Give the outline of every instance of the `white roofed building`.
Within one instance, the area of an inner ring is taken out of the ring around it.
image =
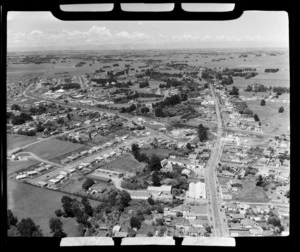
[[[190,198],[198,199],[201,198],[206,198],[206,192],[205,183],[201,182],[198,182],[196,183],[193,182],[189,184],[189,189],[187,195]]]

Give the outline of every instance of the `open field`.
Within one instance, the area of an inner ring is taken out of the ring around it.
[[[56,217],[54,213],[56,209],[62,209],[61,204],[61,200],[62,196],[67,195],[62,193],[40,188],[12,180],[9,179],[7,183],[7,203],[8,209],[11,209],[13,213],[17,216],[20,221],[23,218],[32,218],[35,223],[41,227],[44,236],[50,236],[49,219],[53,217]],[[75,219],[69,218],[60,218],[63,223],[63,228],[66,233],[70,236],[79,236],[77,229],[77,224]],[[90,200],[92,206],[98,205],[98,202]]]
[[[220,185],[226,185],[226,183],[230,181],[230,178],[224,177],[222,176],[218,176],[218,180]]]
[[[267,194],[262,187],[257,187],[256,185],[256,181],[255,177],[247,177],[246,179],[242,179],[243,187],[240,189],[238,189],[237,193],[232,194],[232,200],[242,201],[249,202],[269,202],[270,200],[267,196]]]
[[[273,102],[269,102],[267,101],[265,106],[261,106],[260,104],[260,100],[256,101],[247,101],[248,106],[253,112],[257,114],[262,124],[262,129],[264,133],[281,134],[287,134],[288,132],[288,127],[290,127],[290,117],[289,104],[285,103]],[[277,112],[282,105],[284,109],[284,112],[282,113]]]
[[[134,172],[141,169],[143,165],[144,164],[140,163],[134,159],[135,158],[130,155],[127,155],[114,161],[101,167],[103,169],[113,170],[123,172]]]
[[[13,149],[24,146],[33,142],[37,141],[37,137],[33,136],[29,136],[14,134],[7,134],[7,150]]]
[[[84,147],[84,145],[72,143],[71,142],[63,141],[56,139],[50,139],[46,141],[44,141],[24,149],[24,151],[31,152],[35,154],[41,158],[47,159],[49,160],[54,158],[58,156],[62,156],[63,155],[69,153],[78,149]]]
[[[17,172],[23,169],[25,169],[38,163],[39,163],[39,161],[31,159],[26,160],[28,161],[7,161],[7,174],[9,175]]]

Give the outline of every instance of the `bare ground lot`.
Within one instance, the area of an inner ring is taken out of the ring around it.
[[[41,142],[29,147],[24,149],[24,151],[31,152],[42,158],[50,160],[50,159],[54,159],[55,157],[64,155],[64,154],[72,152],[80,148],[84,147],[84,145],[72,143],[71,142],[63,141],[56,139],[49,139],[49,140]]]
[[[8,150],[13,149],[24,146],[33,142],[37,141],[37,137],[33,136],[31,137],[23,135],[13,134],[7,134],[7,148]]]
[[[56,209],[62,209],[61,204],[61,198],[65,195],[69,196],[69,195],[58,192],[43,189],[33,186],[12,180],[8,180],[7,187],[7,203],[8,209],[11,209],[14,214],[18,217],[19,221],[23,218],[32,218],[35,223],[41,227],[44,236],[51,236],[49,226],[49,218],[56,217],[54,213]],[[60,218],[63,223],[63,228],[68,236],[79,236],[77,229],[77,221],[73,218]],[[92,206],[98,205],[98,202],[90,200]]]

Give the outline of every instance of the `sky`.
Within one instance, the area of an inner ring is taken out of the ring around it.
[[[84,48],[89,49],[120,49],[124,48],[135,49],[176,48],[224,48],[245,47],[249,48],[254,47],[288,47],[288,14],[283,11],[278,12],[272,11],[268,12],[264,11],[247,11],[238,19],[226,21],[62,21],[57,19],[49,12],[8,12],[7,19],[7,45],[8,51],[12,51],[24,49],[45,49],[43,50],[76,48],[80,49]]]

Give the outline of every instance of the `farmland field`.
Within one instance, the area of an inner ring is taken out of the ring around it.
[[[17,216],[20,221],[23,218],[31,218],[35,223],[41,227],[44,236],[50,236],[49,221],[50,218],[55,217],[54,211],[58,209],[62,209],[61,204],[61,197],[67,194],[62,193],[48,190],[25,184],[24,183],[11,180],[8,180],[7,183],[7,207],[12,210],[13,214]],[[77,229],[77,224],[75,218],[60,218],[63,223],[63,228],[66,233],[70,236],[79,236]],[[90,200],[92,206],[98,205],[98,202]]]
[[[71,142],[63,141],[56,139],[50,139],[36,144],[24,149],[24,151],[31,152],[32,152],[41,158],[47,159],[49,160],[54,158],[58,156],[61,156],[65,154],[69,153],[78,149],[84,147],[84,145],[72,143]]]
[[[287,134],[290,126],[290,119],[289,104],[285,103],[273,102],[269,102],[267,101],[265,106],[261,106],[260,104],[260,100],[256,101],[247,101],[248,106],[253,112],[257,114],[262,124],[262,129],[264,133],[281,134]],[[284,112],[282,113],[277,112],[282,105],[284,109]]]
[[[13,149],[24,146],[26,145],[34,142],[37,141],[37,137],[33,136],[29,136],[14,134],[7,134],[7,148],[8,150]]]

